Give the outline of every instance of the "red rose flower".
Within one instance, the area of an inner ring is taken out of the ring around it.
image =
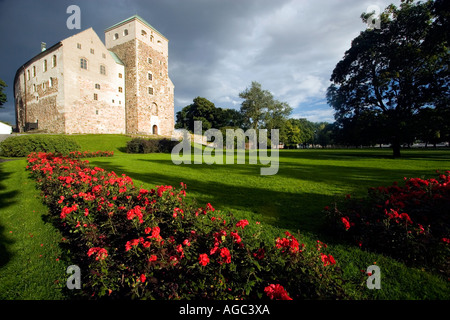
[[[265,288],[264,291],[269,298],[273,300],[293,300],[289,296],[285,289],[279,284],[271,284]]]
[[[200,254],[199,259],[199,264],[203,266],[206,266],[209,262],[210,261],[209,258],[207,254]]]

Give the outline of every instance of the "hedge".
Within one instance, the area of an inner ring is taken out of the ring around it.
[[[10,137],[0,143],[0,155],[7,157],[24,157],[33,152],[46,152],[66,154],[72,151],[78,150],[81,147],[73,140],[64,136],[40,135],[21,135],[19,136]]]
[[[176,141],[172,141],[166,138],[157,139],[151,138],[152,139],[138,138],[134,138],[127,142],[126,152],[129,153],[170,153],[175,145],[180,142]]]

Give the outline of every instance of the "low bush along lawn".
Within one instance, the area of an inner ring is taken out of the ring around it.
[[[403,159],[391,159],[389,152],[356,150],[292,150],[280,151],[280,170],[276,176],[259,176],[259,165],[173,165],[168,154],[131,155],[123,153],[111,136],[108,145],[114,148],[114,156],[90,159],[89,177],[100,179],[102,175],[117,174],[114,179],[129,177],[135,187],[124,194],[115,189],[116,201],[102,193],[105,202],[97,215],[100,196],[90,202],[82,197],[75,199],[70,188],[64,188],[61,181],[45,182],[44,175],[36,178],[37,184],[46,194],[46,206],[42,205],[33,181],[27,179],[23,160],[0,163],[1,179],[0,235],[2,239],[1,292],[10,292],[6,298],[15,299],[26,297],[50,299],[63,297],[60,288],[65,286],[65,268],[74,261],[83,268],[95,271],[84,282],[83,294],[98,296],[150,297],[159,298],[193,297],[198,298],[313,298],[449,299],[448,280],[438,273],[408,266],[392,257],[363,248],[354,243],[346,243],[322,228],[326,220],[322,211],[325,206],[333,207],[335,200],[351,193],[351,199],[366,197],[369,187],[387,186],[404,177],[432,178],[438,168],[443,173],[450,165],[447,151],[405,152]],[[38,277],[38,266],[26,275],[23,267],[32,255],[22,251],[21,247],[34,248],[51,261],[43,280]],[[374,263],[381,268],[381,290],[369,290],[366,285],[366,268]],[[80,136],[78,142],[84,150],[95,150],[94,137]],[[168,197],[159,197],[157,186],[176,186],[163,192]],[[137,256],[146,257],[145,263],[135,263]],[[182,278],[196,279],[190,284],[182,283]],[[36,236],[37,230],[49,240],[44,241]],[[292,279],[291,274],[302,274],[302,279]],[[62,220],[61,215],[64,208],[70,211]],[[59,228],[53,228],[48,221],[56,222]],[[71,170],[65,169],[64,176],[70,177]],[[28,291],[23,287],[32,287],[42,288]],[[114,210],[104,212],[111,203]],[[188,189],[178,188],[183,181]],[[124,145],[129,139],[120,136]],[[299,257],[307,257],[298,265]],[[290,275],[285,280],[279,274]],[[153,205],[144,202],[157,200]]]

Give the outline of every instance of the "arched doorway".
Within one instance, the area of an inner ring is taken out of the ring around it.
[[[152,130],[152,134],[154,135],[158,135],[158,129],[157,125],[153,125]]]

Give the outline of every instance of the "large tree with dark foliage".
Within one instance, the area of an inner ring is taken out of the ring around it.
[[[201,121],[203,131],[213,128],[216,129],[220,129],[225,127],[232,128],[241,127],[243,122],[242,116],[238,110],[232,109],[228,109],[216,107],[214,103],[203,97],[198,97],[193,100],[193,103],[185,107],[176,114],[176,128],[183,128],[193,132],[194,130],[194,121]]]
[[[436,109],[446,113],[449,107],[449,75],[448,64],[450,59],[449,42],[449,0],[418,2],[406,0],[398,7],[389,5],[380,16],[380,27],[363,31],[352,42],[351,47],[336,66],[331,77],[332,82],[327,92],[328,103],[336,110],[335,118],[341,127],[350,123],[354,125],[378,127],[379,137],[370,136],[371,140],[387,140],[392,144],[394,158],[400,156],[400,148],[402,144],[409,142],[428,118],[421,119],[421,110],[427,108]],[[361,16],[364,23],[372,18],[371,12]],[[366,123],[360,119],[373,122]]]

